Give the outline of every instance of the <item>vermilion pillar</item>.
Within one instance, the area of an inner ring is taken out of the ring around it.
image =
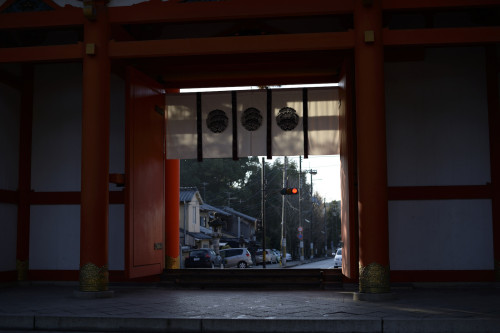
[[[382,23],[382,17],[381,0],[366,1],[355,0],[354,22],[356,35],[355,54],[356,113],[357,137],[358,179],[359,243],[359,292],[364,293],[384,293],[390,291],[389,268],[388,212],[387,189],[386,134],[383,62]]]
[[[80,246],[80,291],[89,292],[107,291],[109,281],[108,272],[108,247],[109,163],[110,91],[110,61],[108,55],[108,44],[109,28],[106,1],[97,1],[86,2],[84,11],[86,18],[84,25],[84,35],[85,53],[83,63],[82,155],[81,186],[81,223]]]
[[[179,211],[180,189],[180,161],[175,159],[173,160],[166,160],[165,167],[165,177],[166,181],[165,188],[166,193],[165,198],[165,238],[166,242],[165,263],[166,269],[180,269],[180,251],[179,228]]]

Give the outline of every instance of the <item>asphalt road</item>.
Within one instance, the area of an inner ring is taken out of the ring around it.
[[[313,262],[296,266],[290,268],[293,269],[333,269],[334,267],[334,259],[332,258],[326,258],[328,259]]]

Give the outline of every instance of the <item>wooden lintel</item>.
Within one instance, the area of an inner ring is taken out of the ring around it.
[[[79,8],[66,7],[64,8],[52,11],[18,13],[8,13],[0,14],[0,29],[20,29],[58,27],[83,25],[84,21],[84,17],[81,9]]]
[[[0,63],[21,62],[33,62],[79,60],[82,59],[84,52],[84,48],[82,43],[77,44],[45,46],[26,47],[10,48],[0,48]]]
[[[256,53],[283,52],[325,50],[341,50],[352,49],[354,46],[354,31],[346,32],[301,34],[229,37],[181,39],[138,41],[131,41],[121,42],[111,41],[109,45],[109,54],[111,58],[140,58],[174,56],[207,55],[233,54]]]
[[[385,46],[399,46],[422,45],[446,45],[479,44],[496,43],[500,42],[500,27],[476,27],[472,28],[443,28],[427,29],[405,30],[395,30],[383,29],[383,41]]]
[[[477,7],[498,6],[499,4],[498,0],[442,0],[438,1],[434,0],[403,0],[405,1],[397,0],[382,0],[382,6],[384,10],[401,10],[424,9],[454,8],[473,7]]]
[[[308,84],[327,83],[338,82],[338,75],[287,75],[273,74],[275,75],[262,76],[258,75],[249,77],[229,77],[217,78],[217,80],[206,78],[171,79],[165,80],[164,85],[167,88],[174,88],[178,87],[187,88],[213,87],[226,86],[266,86],[292,84]]]
[[[487,185],[476,185],[454,186],[420,186],[398,187],[388,187],[388,200],[437,200],[470,199],[490,199],[492,196],[492,188],[491,183]]]
[[[290,17],[324,15],[348,14],[353,12],[353,0],[344,0],[340,1],[324,0],[305,1],[301,0],[253,0],[251,1],[231,1],[209,2],[189,2],[183,3],[170,1],[166,2],[152,1],[124,7],[111,7],[109,11],[110,22],[122,24],[138,24],[156,22],[174,22],[226,20],[274,17]]]

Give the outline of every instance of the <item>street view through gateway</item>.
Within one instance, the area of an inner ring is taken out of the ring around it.
[[[302,156],[265,158],[261,157],[240,158],[236,161],[229,159],[205,159],[201,162],[190,159],[180,160],[180,243],[182,251],[181,268],[249,268],[253,269],[306,268],[332,269],[341,267],[340,210],[339,155],[327,156],[310,156],[306,159]],[[210,249],[214,251],[197,251],[200,249]],[[261,168],[264,162],[265,168],[264,175]]]

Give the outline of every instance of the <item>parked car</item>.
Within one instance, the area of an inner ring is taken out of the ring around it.
[[[290,253],[286,253],[286,261],[292,261],[293,259],[292,260],[292,255]]]
[[[214,268],[216,267],[223,268],[223,262],[221,256],[216,254],[214,250],[208,249],[202,248],[204,249],[198,249],[190,251],[188,256],[185,261],[185,268]]]
[[[269,263],[273,264],[278,262],[277,258],[273,251],[269,250],[271,249],[266,249],[266,263]],[[262,249],[261,249],[257,251],[255,255],[256,265],[262,264],[263,262],[263,253],[264,253]]]
[[[224,266],[226,268],[230,268],[234,267],[239,268],[246,268],[253,265],[253,264],[250,252],[245,248],[232,248],[230,249],[226,249],[220,250],[220,254],[223,260]]]
[[[342,266],[342,248],[339,248],[335,254],[334,261],[334,268],[341,268]]]
[[[282,261],[281,260],[281,253],[280,251],[276,249],[272,249],[273,253],[276,255],[277,261],[278,262]]]

